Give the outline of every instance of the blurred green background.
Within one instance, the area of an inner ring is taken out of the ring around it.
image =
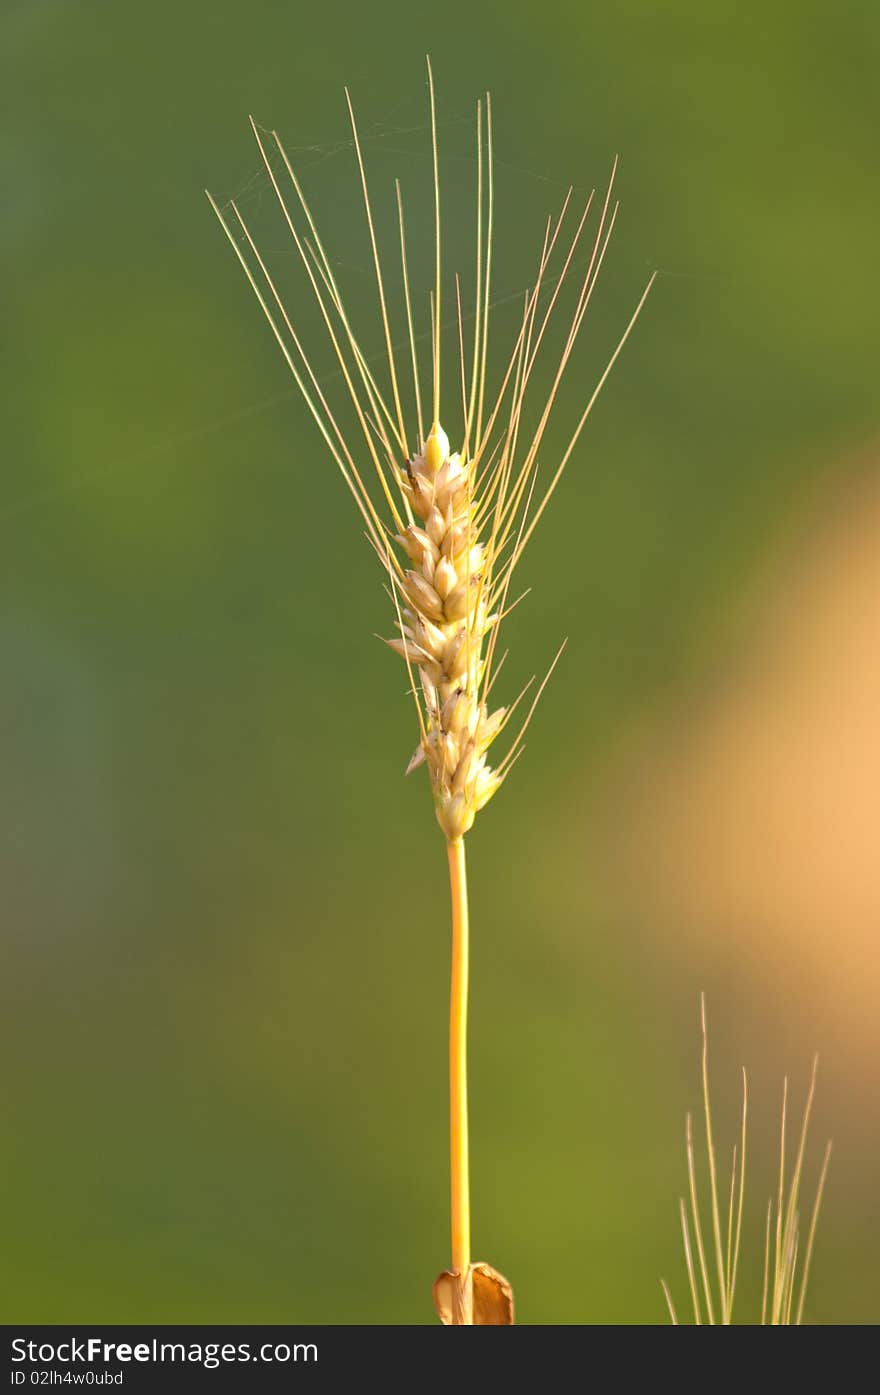
[[[768,7],[451,1],[443,7],[6,0],[1,17],[4,342],[0,480],[1,1310],[5,1321],[431,1322],[430,1281],[448,1261],[445,1018],[448,968],[446,861],[422,774],[403,780],[415,727],[399,664],[372,637],[390,631],[388,604],[353,510],[203,196],[240,194],[325,372],[330,370],[247,126],[247,112],[278,128],[295,155],[370,351],[382,348],[342,86],[349,84],[362,124],[382,239],[394,258],[393,173],[412,210],[413,282],[423,320],[431,281],[425,50],[435,62],[450,265],[469,279],[474,188],[472,101],[492,89],[498,175],[496,369],[547,215],[567,188],[603,187],[615,151],[622,210],[547,457],[575,418],[653,268],[661,275],[634,337],[609,382],[522,572],[535,591],[510,620],[508,692],[570,642],[506,791],[469,837],[473,919],[472,1074],[473,1245],[512,1279],[522,1322],[659,1322],[663,1273],[684,1308],[677,1198],[684,1188],[684,1110],[698,1104],[698,994],[708,991],[718,1132],[725,1149],[736,1133],[738,1069],[750,1067],[753,1121],[741,1318],[754,1317],[782,1075],[800,1106],[814,1048],[823,1055],[807,1184],[832,1134],[834,1153],[807,1314],[814,1322],[877,1321],[878,1155],[877,573],[866,560],[855,610],[845,568],[858,555],[879,557],[876,148],[880,11],[786,0]],[[812,689],[785,655],[831,592],[854,625],[845,649],[833,617],[811,655],[823,720],[791,735]],[[810,832],[791,771],[807,779]],[[858,732],[848,749],[848,784],[834,741]]]

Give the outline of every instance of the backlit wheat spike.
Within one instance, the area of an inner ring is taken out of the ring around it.
[[[513,574],[580,438],[586,419],[644,304],[653,276],[548,478],[540,474],[539,457],[561,382],[571,359],[611,237],[618,206],[612,201],[616,160],[567,320],[561,354],[548,373],[549,392],[534,414],[527,410],[548,327],[558,314],[594,201],[592,193],[568,234],[570,189],[556,218],[549,217],[517,333],[496,380],[489,359],[495,201],[491,102],[487,93],[476,105],[476,194],[473,335],[466,335],[461,278],[455,277],[456,346],[448,364],[442,359],[447,300],[444,290],[441,190],[434,75],[427,62],[432,167],[433,281],[425,330],[410,279],[402,186],[395,182],[399,268],[406,324],[402,350],[393,330],[386,279],[389,262],[380,245],[363,147],[348,89],[345,94],[376,291],[383,350],[380,368],[364,352],[312,210],[280,137],[250,122],[264,169],[318,310],[358,427],[346,438],[263,255],[236,205],[211,202],[315,422],[361,513],[368,539],[385,573],[394,612],[389,647],[405,660],[420,739],[407,771],[427,767],[436,816],[447,842],[452,905],[452,976],[449,1037],[452,1269],[435,1284],[435,1302],[443,1320],[458,1324],[512,1322],[510,1286],[489,1266],[472,1262],[470,1246],[466,1048],[468,913],[463,839],[523,753],[525,733],[562,652],[560,648],[501,759],[494,759],[494,743],[506,732],[529,686],[508,706],[491,707],[489,699],[504,660],[494,663],[501,624],[521,598],[510,601]],[[431,337],[430,414],[424,410],[418,348],[421,337]],[[456,449],[441,424],[441,407],[452,413],[462,421]],[[694,1222],[704,1286],[706,1278],[702,1239],[695,1207]],[[558,272],[551,271],[560,241],[565,247]],[[525,419],[536,421],[530,436],[522,429]],[[737,1267],[727,1259],[731,1285]]]

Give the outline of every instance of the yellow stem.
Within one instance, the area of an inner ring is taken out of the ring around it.
[[[467,1088],[468,915],[465,851],[463,839],[448,840],[448,853],[452,910],[452,952],[449,1043],[450,1089],[450,1152],[452,1268],[458,1279],[453,1321],[457,1325],[473,1324],[471,1279]]]

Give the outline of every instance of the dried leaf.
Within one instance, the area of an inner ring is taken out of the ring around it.
[[[469,1273],[472,1289],[473,1325],[512,1325],[514,1321],[514,1300],[511,1286],[504,1276],[486,1263],[480,1262],[471,1265]],[[454,1325],[454,1312],[456,1299],[461,1281],[459,1275],[450,1271],[443,1271],[433,1285],[434,1306],[443,1325]],[[465,1297],[460,1294],[459,1303]]]

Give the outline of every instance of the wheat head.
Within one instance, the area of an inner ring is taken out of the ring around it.
[[[350,99],[346,93],[375,269],[389,380],[383,392],[351,326],[335,276],[297,177],[279,136],[252,126],[266,170],[321,313],[364,438],[360,445],[344,437],[266,264],[234,199],[222,207],[208,195],[327,445],[351,491],[390,585],[398,633],[386,642],[407,661],[421,738],[407,771],[425,763],[430,774],[438,821],[448,840],[462,837],[503,783],[518,753],[543,683],[502,761],[490,765],[488,750],[505,729],[526,689],[510,707],[489,708],[500,624],[508,611],[513,574],[575,447],[591,409],[637,318],[654,278],[648,284],[544,489],[539,489],[538,455],[556,395],[586,313],[616,219],[612,174],[549,391],[531,436],[520,441],[523,410],[538,354],[572,266],[593,201],[591,193],[555,274],[549,272],[573,194],[569,189],[557,218],[548,220],[533,285],[526,291],[521,324],[496,393],[487,399],[487,364],[493,231],[493,166],[490,98],[477,104],[477,206],[476,285],[470,365],[466,363],[460,283],[456,276],[457,364],[461,396],[461,446],[454,451],[440,422],[441,355],[441,252],[439,175],[433,81],[429,65],[436,227],[436,282],[431,300],[433,357],[432,424],[426,435],[407,262],[402,196],[397,182],[401,264],[416,422],[407,424],[362,151]],[[371,461],[379,484],[379,507],[362,475],[358,457]],[[281,182],[286,178],[304,223],[299,227]]]

